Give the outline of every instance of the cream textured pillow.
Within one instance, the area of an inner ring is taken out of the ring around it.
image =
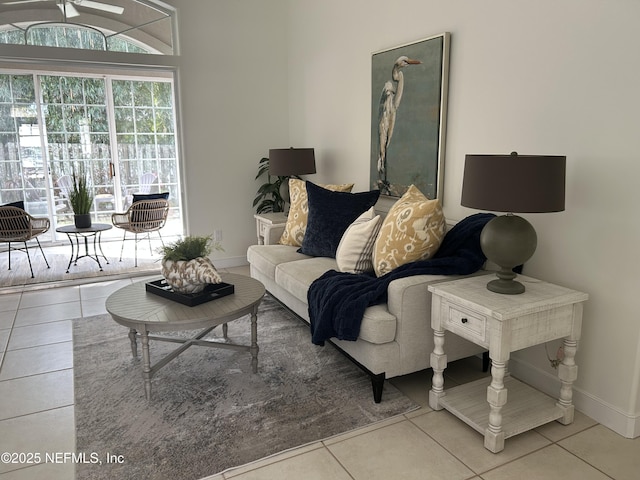
[[[445,233],[445,218],[439,201],[428,199],[412,184],[402,197],[393,205],[384,221],[375,244],[373,260],[376,275],[381,276],[404,264],[414,261],[428,259],[437,252]]]
[[[280,244],[301,247],[306,229],[308,217],[308,199],[305,180],[297,179],[289,179],[290,208],[285,228],[279,242]],[[355,184],[341,184],[339,185],[318,185],[321,187],[333,191],[350,192]]]
[[[381,219],[379,215],[375,215],[375,210],[373,206],[370,209],[358,217],[347,229],[343,235],[336,251],[336,260],[339,272],[356,273],[361,273],[373,271],[373,248],[381,226]]]

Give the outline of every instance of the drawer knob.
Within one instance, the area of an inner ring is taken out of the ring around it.
[[[462,318],[461,321],[464,325],[465,324],[468,323],[468,319],[465,317],[466,318]]]

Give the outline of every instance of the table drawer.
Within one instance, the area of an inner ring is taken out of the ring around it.
[[[447,329],[472,341],[485,343],[486,337],[486,332],[487,318],[483,316],[457,305],[447,303],[445,307],[446,313],[444,320]]]

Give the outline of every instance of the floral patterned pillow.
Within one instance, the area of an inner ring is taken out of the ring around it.
[[[427,259],[435,254],[441,243],[445,233],[445,220],[441,205],[438,200],[429,200],[412,184],[405,193],[391,208],[384,221],[376,240],[373,257],[374,269],[377,276],[381,276],[404,264],[414,261]]]
[[[280,244],[301,247],[306,229],[308,218],[308,198],[305,180],[297,179],[289,179],[290,208],[285,228],[279,242]],[[338,185],[318,185],[328,190],[344,192],[350,192],[355,184],[342,184]]]

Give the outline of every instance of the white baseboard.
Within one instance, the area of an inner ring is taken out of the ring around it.
[[[248,265],[246,255],[241,257],[232,257],[220,259],[211,259],[215,267],[220,269],[236,267]]]
[[[640,419],[638,415],[631,415],[622,411],[618,408],[591,394],[574,386],[573,391],[573,402],[577,410],[617,433],[627,438],[635,438],[640,436]],[[555,398],[560,390],[560,380],[548,372],[512,357],[509,361],[509,372],[520,380]]]

